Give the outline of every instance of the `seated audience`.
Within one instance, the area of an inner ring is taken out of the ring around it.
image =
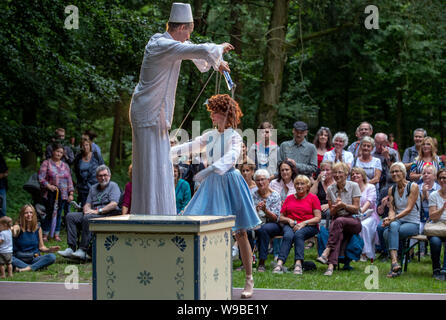
[[[74,172],[76,176],[76,188],[78,195],[77,199],[79,203],[82,207],[84,206],[91,186],[97,183],[96,176],[96,168],[104,163],[103,159],[97,152],[92,150],[92,142],[89,140],[82,140],[81,145],[81,152],[77,154],[74,160]]]
[[[272,124],[268,122],[262,122],[257,130],[260,134],[260,140],[249,148],[248,154],[248,158],[252,159],[255,163],[257,169],[267,169],[271,176],[272,176],[276,173],[278,161],[279,146],[277,145],[275,141],[271,140],[272,136],[272,132],[274,128]]]
[[[437,171],[445,166],[441,161],[437,154],[437,149],[435,143],[431,137],[426,137],[421,144],[420,154],[415,158],[415,162],[411,165],[410,172],[410,180],[416,182],[421,185],[422,181],[422,171],[423,167],[427,164],[431,164],[435,167]]]
[[[248,186],[250,190],[251,194],[257,190],[257,187],[255,181],[253,180],[253,176],[255,172],[255,167],[254,163],[251,162],[249,158],[248,159],[247,157],[248,161],[247,163],[239,164],[237,167],[242,175]]]
[[[278,171],[278,175],[277,179],[272,180],[270,184],[270,188],[280,194],[282,204],[286,197],[295,193],[294,185],[293,181],[298,174],[297,169],[293,162],[286,160],[279,164]]]
[[[348,136],[343,132],[339,132],[334,135],[333,140],[333,144],[334,148],[330,151],[326,153],[323,158],[323,161],[329,161],[333,163],[343,162],[350,166],[354,158],[352,153],[343,149],[347,146],[348,142]]]
[[[259,263],[257,269],[258,272],[265,272],[265,262],[267,258],[270,239],[274,237],[283,235],[282,228],[278,223],[280,214],[281,204],[280,196],[277,192],[272,190],[269,186],[270,173],[265,169],[258,169],[254,175],[254,180],[257,186],[257,190],[253,194],[253,199],[256,210],[262,222],[261,228],[254,230],[257,237],[257,245],[259,253]]]
[[[356,137],[359,139],[353,143],[349,146],[347,150],[353,154],[354,158],[358,158],[361,154],[360,145],[361,140],[365,137],[371,137],[373,133],[373,127],[370,123],[366,122],[362,122],[358,127],[356,133]]]
[[[96,170],[96,176],[98,183],[92,186],[88,195],[86,203],[83,208],[83,212],[70,212],[67,216],[67,242],[69,247],[66,250],[57,252],[62,256],[68,258],[75,258],[83,260],[87,259],[87,251],[90,245],[91,233],[89,230],[89,219],[116,215],[120,214],[118,207],[121,192],[119,187],[115,182],[110,181],[111,175],[110,169],[105,165],[101,165]],[[78,240],[78,232],[79,228],[81,232],[80,243],[76,251]]]
[[[56,260],[55,252],[61,248],[57,246],[46,247],[43,240],[42,230],[38,224],[36,211],[33,206],[28,204],[23,206],[20,210],[18,221],[18,223],[12,227],[13,239],[13,251],[12,264],[18,272],[36,271],[46,267],[54,263]],[[42,256],[41,253],[48,253]]]
[[[388,217],[383,220],[383,227],[390,227],[384,231],[384,238],[387,242],[391,260],[391,269],[387,276],[391,278],[399,276],[401,272],[401,267],[398,262],[398,251],[400,241],[404,241],[407,237],[419,234],[420,212],[420,207],[419,188],[416,183],[412,183],[406,180],[406,170],[404,164],[400,162],[395,162],[390,169],[390,173],[395,184],[388,190],[389,201],[390,207]]]
[[[318,198],[321,204],[321,212],[322,218],[326,220],[326,226],[328,230],[330,216],[330,212],[326,194],[327,190],[329,186],[335,183],[332,173],[332,169],[333,163],[330,161],[323,161],[320,166],[321,171],[316,180],[313,184],[310,190],[310,193],[315,194]]]
[[[44,161],[40,167],[38,176],[39,182],[43,191],[43,196],[45,200],[45,206],[46,216],[42,223],[43,235],[43,240],[47,242],[50,232],[54,232],[54,239],[57,241],[61,241],[60,237],[59,237],[62,219],[62,211],[64,211],[66,216],[68,212],[68,205],[73,199],[74,189],[69,165],[62,161],[64,151],[63,146],[59,143],[55,143],[52,148],[52,157]],[[55,227],[52,224],[53,214],[56,198],[58,202],[57,214]],[[50,229],[55,228],[54,230]]]
[[[374,140],[375,144],[375,148],[373,152],[372,151],[372,156],[378,158],[381,162],[382,170],[379,183],[379,192],[381,192],[384,188],[388,189],[393,182],[389,173],[390,167],[392,164],[399,161],[399,157],[398,152],[388,146],[388,139],[386,134],[382,133],[376,133]]]
[[[372,156],[372,151],[374,147],[374,141],[371,137],[367,136],[361,139],[359,148],[360,150],[360,156],[357,158],[355,158],[350,167],[358,167],[363,168],[366,173],[368,179],[368,183],[375,185],[377,190],[379,190],[379,183],[382,171],[381,162],[378,158]]]
[[[365,172],[362,168],[354,167],[351,172],[351,181],[358,183],[361,193],[359,213],[361,221],[362,229],[360,235],[364,242],[364,246],[362,252],[361,261],[367,261],[367,259],[375,260],[375,243],[376,231],[378,224],[380,221],[376,211],[376,189],[374,185],[367,183],[367,177]]]
[[[429,197],[429,217],[434,223],[440,221],[446,221],[446,169],[443,168],[438,171],[437,175],[437,179],[440,185],[440,189],[431,193]],[[428,237],[431,248],[431,257],[432,261],[433,277],[438,280],[445,280],[446,274],[446,258],[443,258],[443,266],[441,266],[441,261],[440,263],[442,244],[446,241],[446,237],[441,238],[441,237],[432,236]]]
[[[332,276],[334,268],[338,263],[338,259],[341,252],[341,245],[348,242],[354,234],[359,234],[361,231],[361,223],[359,219],[352,217],[358,213],[360,202],[361,192],[357,183],[347,180],[349,169],[348,165],[342,162],[332,165],[333,176],[336,183],[328,187],[327,192],[327,197],[330,213],[333,220],[329,231],[329,235],[326,247],[317,261],[328,265],[327,271],[323,274],[327,276]]]
[[[180,214],[184,209],[187,205],[191,199],[191,192],[189,184],[184,180],[180,178],[180,172],[179,165],[174,165],[174,180],[175,190],[176,206],[177,214]]]
[[[422,173],[422,177],[423,183],[419,186],[420,190],[420,203],[421,207],[420,214],[420,228],[419,233],[423,234],[425,222],[429,219],[429,197],[431,193],[440,189],[440,185],[436,182],[437,172],[436,168],[433,165],[427,164],[423,168]],[[424,243],[423,241],[420,245],[420,249],[423,249]],[[425,253],[422,250],[421,254]]]
[[[130,164],[128,170],[129,181],[125,186],[124,194],[123,198],[122,209],[121,214],[123,215],[132,213],[131,212],[131,206],[132,186],[132,164]]]
[[[287,197],[281,209],[280,222],[283,226],[283,239],[277,264],[272,273],[283,273],[283,264],[285,263],[291,249],[293,243],[295,250],[294,263],[294,275],[302,275],[303,270],[302,265],[304,258],[304,250],[305,240],[313,237],[319,232],[318,225],[321,219],[321,206],[318,198],[309,192],[311,184],[310,179],[304,175],[298,175],[294,180],[296,193]]]
[[[325,153],[332,150],[333,149],[332,142],[332,135],[330,129],[326,127],[321,127],[317,132],[314,139],[313,143],[317,150],[318,169],[319,167],[320,169],[320,165],[324,158]]]
[[[422,128],[417,128],[419,129],[415,129],[413,135],[414,145],[405,149],[402,160],[406,167],[406,171],[410,171],[411,166],[415,163],[415,158],[418,157],[419,153],[421,150],[421,145],[424,139],[427,135],[427,131]]]

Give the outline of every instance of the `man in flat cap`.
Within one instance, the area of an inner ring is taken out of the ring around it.
[[[303,174],[309,176],[313,174],[317,169],[317,150],[314,144],[307,142],[306,137],[308,133],[308,127],[306,123],[302,121],[298,121],[294,123],[293,134],[293,140],[283,142],[280,146],[279,157],[279,162],[287,160],[295,164],[298,170],[299,174]]]
[[[134,91],[129,111],[132,128],[132,165],[133,169],[132,178],[132,214],[169,215],[176,215],[175,193],[172,163],[170,157],[169,130],[171,126],[173,116],[177,83],[182,60],[192,60],[201,72],[206,72],[212,67],[220,72],[224,70],[230,72],[228,63],[223,60],[223,54],[235,48],[227,42],[220,45],[211,43],[199,44],[193,44],[188,41],[193,30],[194,26],[191,8],[189,4],[179,3],[173,3],[166,32],[153,35],[146,46],[140,72],[139,82]]]

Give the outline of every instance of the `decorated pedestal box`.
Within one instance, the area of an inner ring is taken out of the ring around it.
[[[114,299],[151,299],[174,300],[231,299],[232,285],[231,229],[234,225],[235,216],[165,216],[143,215],[124,215],[91,220],[90,229],[93,233],[93,299],[109,300]]]

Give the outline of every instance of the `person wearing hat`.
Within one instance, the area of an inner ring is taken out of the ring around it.
[[[308,127],[306,123],[302,121],[296,121],[293,126],[293,140],[283,142],[280,146],[279,153],[279,163],[285,160],[289,160],[295,164],[300,174],[304,174],[308,176],[312,175],[317,169],[317,150],[314,144],[308,142],[306,139],[308,132]]]
[[[219,71],[230,71],[228,63],[224,61],[222,55],[235,47],[228,43],[219,45],[211,43],[193,44],[188,41],[194,27],[192,12],[189,4],[179,3],[173,3],[169,20],[167,24],[167,31],[163,33],[158,33],[152,36],[146,46],[141,67],[139,82],[134,91],[129,111],[132,129],[132,163],[133,167],[132,184],[132,213],[137,214],[166,215],[176,215],[175,193],[172,163],[170,157],[170,149],[169,130],[171,126],[174,110],[176,89],[182,60],[192,60],[201,72],[206,72],[212,67]]]

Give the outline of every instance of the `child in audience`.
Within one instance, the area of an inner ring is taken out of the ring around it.
[[[12,227],[12,220],[9,216],[5,216],[0,219],[0,277],[5,279],[5,265],[7,266],[8,272],[8,277],[13,277],[12,270],[12,259],[13,247],[11,227]]]

